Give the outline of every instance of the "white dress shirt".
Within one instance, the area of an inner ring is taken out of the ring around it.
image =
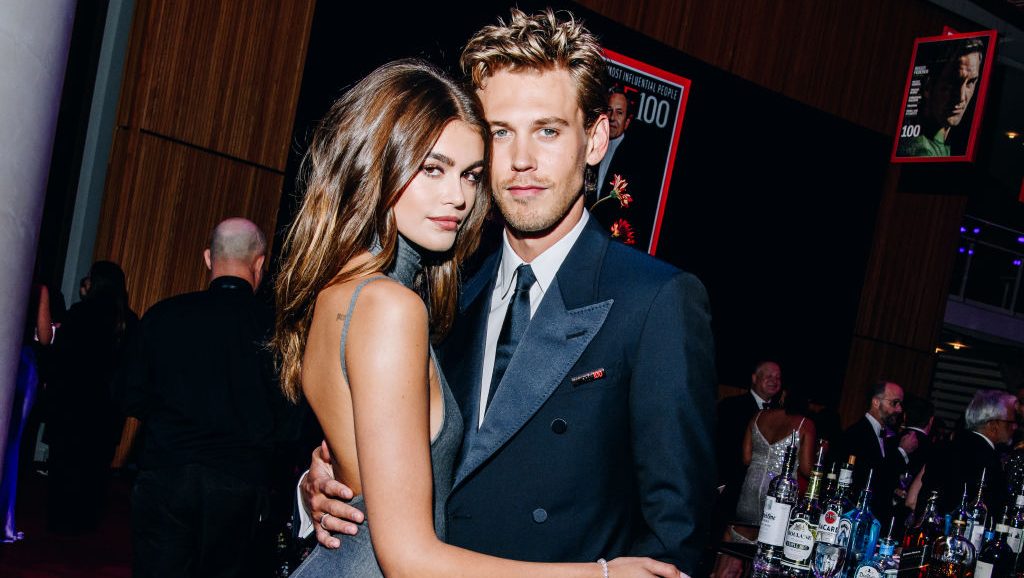
[[[885,452],[884,439],[881,432],[883,432],[881,423],[874,418],[870,413],[865,413],[865,416],[873,429],[881,450],[881,455],[885,458]]]
[[[515,279],[516,268],[525,262],[511,249],[506,232],[502,235],[503,245],[501,261],[498,267],[494,288],[491,297],[482,367],[478,421],[478,428],[483,422],[490,388],[498,337],[510,302]],[[588,211],[584,211],[581,219],[565,236],[535,258],[529,263],[537,280],[530,289],[530,309],[531,319],[564,260],[580,235],[589,219]]]

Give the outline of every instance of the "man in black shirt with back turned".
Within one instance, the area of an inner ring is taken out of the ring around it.
[[[273,312],[253,295],[261,279],[267,243],[255,223],[235,217],[218,224],[203,258],[212,275],[208,290],[171,297],[153,306],[143,318],[139,332],[131,341],[129,355],[118,381],[127,415],[141,419],[143,435],[140,470],[132,496],[134,576],[237,576],[253,574],[247,564],[259,557],[254,547],[259,523],[266,517],[270,459],[280,400],[270,361],[263,346],[272,328]]]

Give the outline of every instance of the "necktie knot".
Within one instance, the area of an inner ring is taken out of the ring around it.
[[[529,291],[532,286],[536,281],[536,278],[530,265],[525,263],[518,266],[516,270],[516,286],[515,290],[517,294],[524,291]]]

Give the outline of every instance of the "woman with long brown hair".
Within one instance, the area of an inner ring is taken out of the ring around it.
[[[336,101],[316,133],[304,167],[306,195],[285,241],[282,268],[277,281],[278,320],[274,343],[281,355],[282,387],[293,401],[304,395],[317,415],[333,458],[334,476],[356,493],[351,503],[366,513],[369,521],[337,551],[318,547],[293,576],[574,576],[598,578],[609,574],[598,564],[532,564],[499,559],[444,545],[444,510],[462,437],[462,417],[430,348],[450,326],[455,315],[459,264],[475,249],[489,202],[484,184],[490,136],[477,100],[430,65],[416,61],[398,61],[378,68]],[[674,568],[651,559],[612,560],[615,576],[678,576]]]

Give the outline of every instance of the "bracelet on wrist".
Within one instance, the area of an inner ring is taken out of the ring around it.
[[[603,578],[609,578],[609,571],[608,562],[603,558],[597,559],[597,562],[601,567],[603,575]]]

